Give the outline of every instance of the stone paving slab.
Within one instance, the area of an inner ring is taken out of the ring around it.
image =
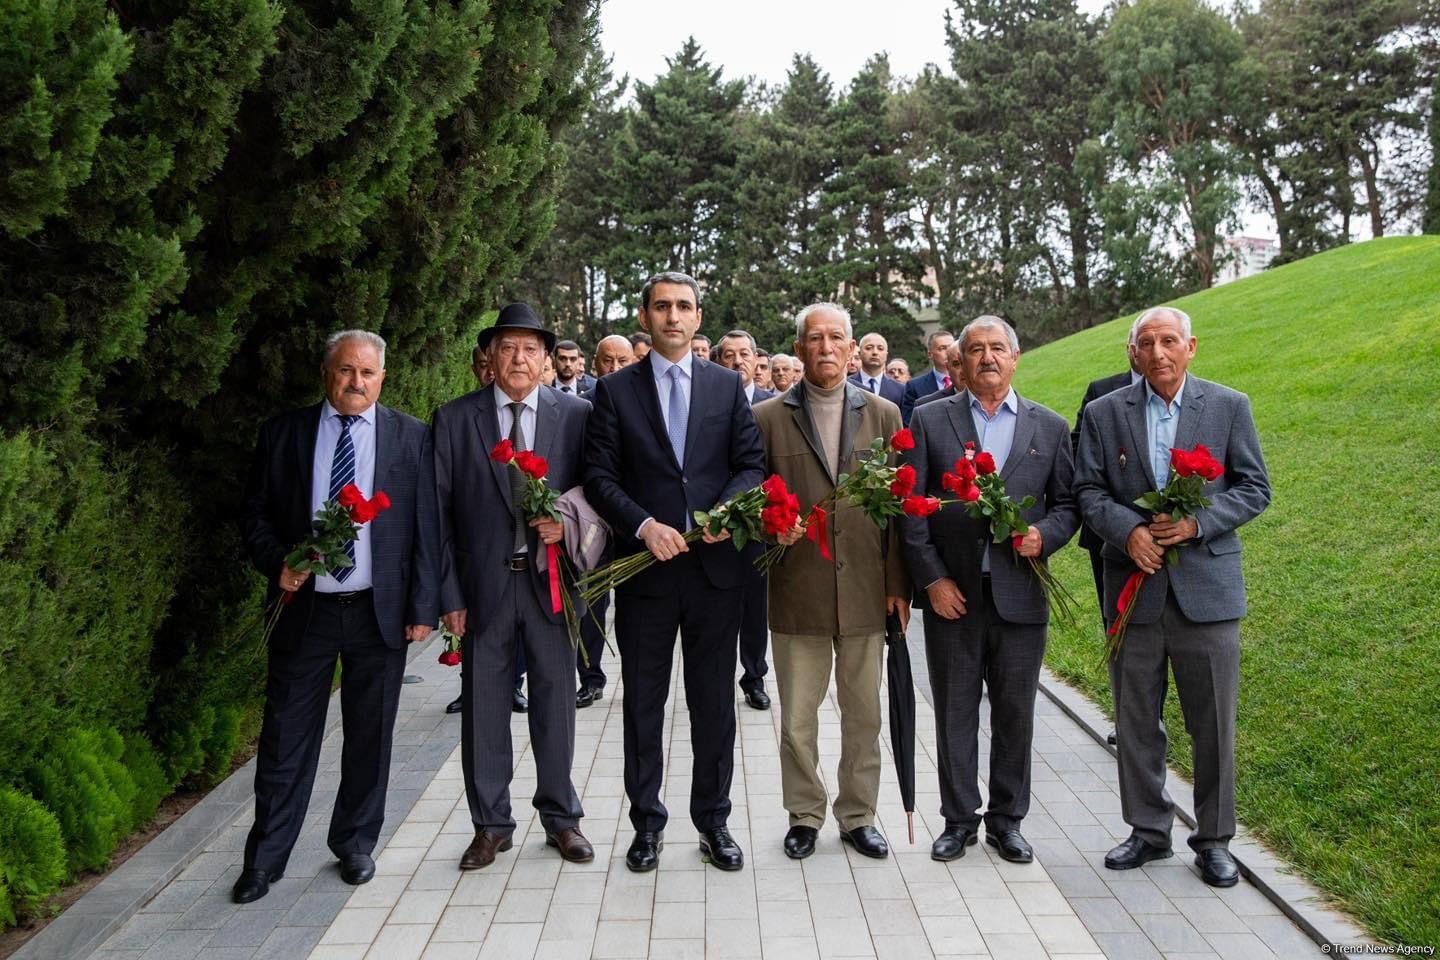
[[[664,733],[668,746],[665,794],[673,815],[659,869],[633,875],[622,861],[632,833],[626,811],[618,668],[602,702],[578,712],[574,777],[587,813],[581,825],[597,850],[591,865],[561,863],[527,802],[535,784],[525,716],[514,716],[516,845],[485,870],[461,874],[457,862],[472,836],[458,756],[458,719],[442,712],[458,691],[458,673],[434,664],[438,641],[420,648],[411,667],[425,682],[404,687],[397,727],[395,773],[374,881],[354,889],[343,884],[323,840],[331,798],[318,791],[287,874],[262,901],[241,907],[228,902],[249,823],[253,770],[242,770],[219,789],[214,824],[145,850],[134,875],[107,891],[103,883],[72,908],[79,933],[47,945],[48,928],[16,956],[49,957],[364,960],[589,957],[622,960],[677,958],[986,957],[1319,957],[1318,939],[1364,942],[1366,936],[1252,840],[1236,838],[1246,880],[1228,891],[1207,887],[1190,861],[1182,823],[1175,830],[1177,856],[1124,874],[1103,869],[1103,853],[1129,833],[1119,813],[1114,756],[1102,743],[1109,725],[1097,708],[1047,674],[1036,717],[1032,810],[1023,827],[1038,856],[1030,866],[1006,863],[983,842],[949,865],[929,860],[929,843],[943,827],[936,781],[934,731],[919,626],[912,623],[910,645],[918,687],[915,844],[908,841],[886,733],[878,825],[891,842],[892,857],[873,862],[842,846],[833,823],[823,828],[813,858],[791,862],[780,847],[788,821],[779,796],[778,709],[760,713],[739,705],[731,829],[747,855],[745,870],[726,874],[703,865],[685,811],[689,785],[689,722],[677,673]],[[832,691],[821,710],[821,750],[827,786],[833,793],[840,724]],[[334,789],[340,734],[327,738],[321,766]],[[122,917],[115,907],[142,887],[149,902]],[[1170,791],[1188,811],[1190,788],[1172,773]]]

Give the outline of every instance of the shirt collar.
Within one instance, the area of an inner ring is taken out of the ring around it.
[[[744,389],[747,401],[753,401],[754,394],[756,387],[752,379],[751,383],[745,384]]]
[[[1001,409],[1008,409],[1012,415],[1018,415],[1018,398],[1012,386],[996,411],[996,416]],[[986,418],[990,417],[977,397],[967,389],[965,393],[968,399],[968,404],[972,409],[980,411]]]
[[[1174,411],[1181,409],[1182,405],[1184,389],[1188,380],[1188,372],[1185,378],[1182,382],[1168,408]],[[1164,407],[1164,401],[1153,389],[1147,379],[1145,382],[1145,389],[1147,400],[1147,405],[1153,400],[1158,400]]]
[[[328,418],[340,416],[339,412],[330,404],[327,397],[322,403],[321,419],[323,423]],[[376,411],[376,404],[373,403],[358,415],[362,419],[368,424],[373,427],[375,423]]]
[[[656,351],[651,351],[653,373],[657,382],[668,377],[668,371],[673,366],[680,367],[685,378],[690,379],[693,373],[692,369],[694,357],[692,353],[686,352],[679,363],[673,363],[662,356]]]
[[[514,401],[495,383],[492,388],[497,409],[506,408]],[[538,411],[538,398],[541,385],[537,382],[528,395],[520,401],[532,411]]]

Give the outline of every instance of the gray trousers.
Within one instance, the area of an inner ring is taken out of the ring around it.
[[[584,813],[571,778],[575,738],[575,652],[562,625],[550,624],[539,607],[527,573],[497,573],[510,578],[510,589],[495,610],[471,611],[471,625],[463,642],[462,713],[462,760],[467,800],[475,828],[507,836],[515,830],[509,787],[514,768],[510,730],[515,659],[522,648],[528,667],[530,744],[538,778],[533,803],[546,830],[557,831],[575,827]]]
[[[1029,810],[1035,701],[1046,639],[1046,625],[1009,624],[997,614],[987,581],[982,597],[970,598],[968,613],[957,620],[947,620],[926,609],[924,616],[926,654],[936,714],[937,755],[942,811],[947,827],[977,828],[981,801],[978,784],[978,732],[983,683],[990,691],[991,742],[987,804],[984,819],[988,833],[1017,829]]]
[[[1136,835],[1152,844],[1169,847],[1174,816],[1172,801],[1165,789],[1168,740],[1162,718],[1168,683],[1168,671],[1172,669],[1187,732],[1191,735],[1197,828],[1187,840],[1194,850],[1226,846],[1236,831],[1234,753],[1240,660],[1239,620],[1197,623],[1186,618],[1168,591],[1163,612],[1157,622],[1128,625],[1119,653],[1109,666],[1116,717],[1122,814]]]

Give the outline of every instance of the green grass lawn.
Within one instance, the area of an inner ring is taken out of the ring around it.
[[[1242,821],[1380,937],[1398,943],[1440,945],[1440,575],[1440,237],[1386,239],[1343,248],[1175,302],[1191,315],[1199,345],[1191,372],[1246,392],[1251,398],[1275,497],[1267,512],[1242,529],[1250,613],[1242,628],[1242,676],[1237,749],[1238,807]],[[1073,420],[1086,383],[1124,368],[1124,343],[1132,315],[1023,354],[1016,375],[1017,389]],[[1052,628],[1047,660],[1051,668],[1110,708],[1087,556],[1074,546],[1057,556],[1055,568],[1084,606],[1084,625]],[[1190,746],[1172,689],[1167,715],[1172,761],[1188,773]]]

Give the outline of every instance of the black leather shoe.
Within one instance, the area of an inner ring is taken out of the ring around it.
[[[636,834],[626,854],[626,865],[632,872],[647,872],[655,869],[658,864],[659,854],[663,847],[663,833],[643,831]]]
[[[841,830],[842,841],[851,845],[862,855],[876,859],[882,859],[887,857],[889,853],[888,846],[884,838],[873,825],[863,825],[848,831]]]
[[[945,862],[956,860],[964,856],[966,847],[975,844],[978,838],[976,830],[968,827],[947,827],[932,844],[931,856],[933,860]]]
[[[462,696],[457,696],[454,700],[447,705],[445,709],[446,714],[456,714],[462,711]]]
[[[232,890],[232,900],[239,905],[256,901],[267,895],[270,883],[280,880],[284,874],[280,872],[269,872],[258,869],[246,869],[241,873]]]
[[[1125,870],[1137,868],[1150,861],[1169,857],[1173,855],[1173,849],[1168,846],[1162,847],[1151,844],[1133,833],[1128,839],[1107,853],[1104,863],[1106,868],[1116,870]]]
[[[771,705],[771,700],[763,688],[759,687],[745,692],[745,702],[752,708],[758,710],[768,710]]]
[[[998,833],[992,833],[987,829],[985,838],[988,845],[996,848],[1002,858],[1008,861],[1018,863],[1029,863],[1033,861],[1033,849],[1024,838],[1018,829],[1003,830]]]
[[[703,861],[712,864],[721,870],[730,871],[740,870],[743,866],[743,853],[730,834],[727,827],[722,826],[704,832],[700,835],[699,845]]]
[[[577,692],[576,701],[576,708],[582,708],[587,707],[603,699],[603,687],[584,686]]]
[[[813,854],[818,833],[816,828],[800,825],[796,825],[789,828],[784,839],[784,851],[789,858],[798,860],[806,858]]]
[[[1117,737],[1116,732],[1113,730],[1108,733],[1106,740],[1108,744],[1113,746],[1117,745]]]
[[[1203,850],[1196,855],[1195,862],[1201,873],[1202,879],[1209,885],[1222,888],[1235,886],[1239,879],[1239,868],[1233,856],[1226,848],[1217,847]]]
[[[340,859],[340,872],[342,880],[346,883],[352,885],[361,885],[372,879],[375,874],[375,865],[373,860],[368,854],[360,853],[351,853]]]
[[[517,688],[513,691],[512,712],[517,713],[526,713],[528,710],[528,699],[521,690]]]

